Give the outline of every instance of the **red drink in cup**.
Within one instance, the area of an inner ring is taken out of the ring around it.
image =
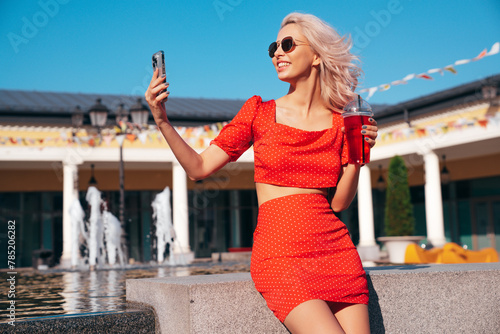
[[[373,116],[371,106],[358,95],[358,99],[350,102],[344,107],[343,117],[344,121],[345,133],[347,140],[349,158],[348,162],[354,164],[365,164],[370,162],[370,145],[365,140],[365,135],[361,134],[363,124],[364,125],[370,125],[369,118]]]

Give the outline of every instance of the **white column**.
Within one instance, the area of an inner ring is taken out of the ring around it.
[[[442,247],[446,242],[444,230],[443,208],[442,203],[441,186],[439,162],[439,158],[432,150],[423,155],[424,159],[425,177],[425,206],[426,216],[427,238],[432,245],[438,247]]]
[[[358,185],[357,200],[358,198],[358,207],[359,229],[360,237],[358,247],[358,253],[363,261],[372,261],[380,259],[379,248],[375,240],[373,207],[372,194],[370,169],[366,166],[360,169],[360,173]]]
[[[173,180],[173,185],[172,189],[173,195],[173,224],[176,236],[176,242],[174,242],[174,252],[179,260],[183,262],[191,262],[194,258],[194,254],[191,252],[189,244],[189,222],[188,205],[187,182],[187,176],[181,165],[176,160],[173,164],[173,170],[172,174]]]
[[[63,250],[60,262],[61,267],[71,267],[72,237],[72,223],[69,210],[71,205],[75,199],[78,199],[78,172],[77,163],[70,161],[63,161]]]

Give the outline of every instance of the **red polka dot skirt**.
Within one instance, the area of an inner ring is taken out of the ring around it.
[[[254,242],[251,263],[251,275],[256,287],[278,319],[283,322],[290,311],[303,302],[314,299],[318,299],[333,302],[368,304],[368,292],[366,276],[356,249],[349,236],[347,228],[335,215],[325,197],[320,194],[300,194],[281,197],[264,202],[259,208],[258,224],[254,234]]]

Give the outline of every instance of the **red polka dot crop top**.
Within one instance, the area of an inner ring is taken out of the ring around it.
[[[342,130],[343,120],[340,113],[333,112],[333,123],[331,128],[318,131],[308,131],[281,124],[276,122],[276,105],[274,100],[263,102],[260,96],[249,98],[231,122],[224,127],[219,134],[211,143],[216,145],[225,151],[229,156],[231,161],[235,161],[253,144],[255,169],[254,182],[285,186],[307,188],[327,188],[336,186],[341,166],[347,164],[347,147]]]

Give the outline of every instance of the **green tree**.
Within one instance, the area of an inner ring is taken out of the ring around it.
[[[408,171],[402,158],[396,155],[391,159],[388,172],[386,197],[385,216],[385,232],[387,236],[410,236],[414,234],[414,229],[415,221],[413,213],[413,206],[411,202],[411,198],[408,181]]]

